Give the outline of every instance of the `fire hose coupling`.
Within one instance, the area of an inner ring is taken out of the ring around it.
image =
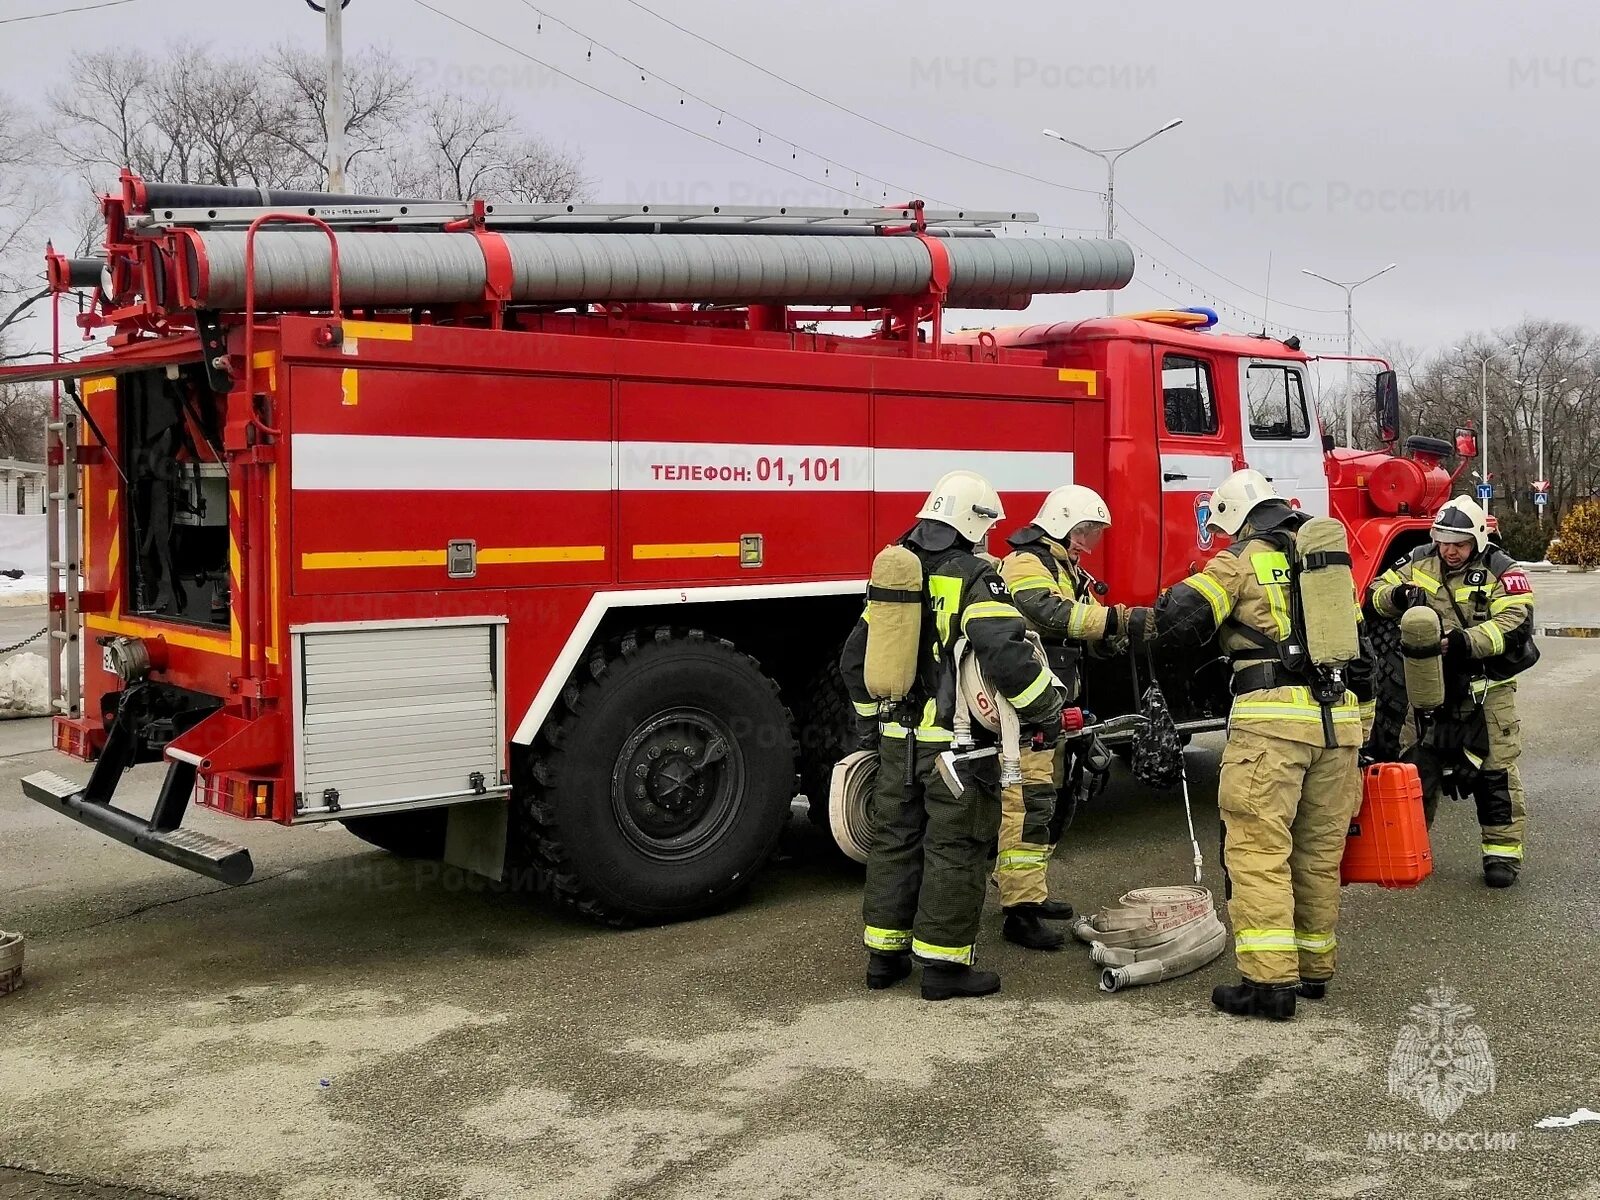
[[[152,672],[167,669],[167,645],[162,637],[147,639],[125,636],[107,636],[96,639],[102,649],[102,665],[107,672],[114,675],[124,684],[131,684],[146,677]]]

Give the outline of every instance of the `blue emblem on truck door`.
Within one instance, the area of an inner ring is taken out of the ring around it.
[[[1197,527],[1197,539],[1199,547],[1203,550],[1211,549],[1214,539],[1214,532],[1207,523],[1211,514],[1211,493],[1202,493],[1195,498],[1195,511]]]

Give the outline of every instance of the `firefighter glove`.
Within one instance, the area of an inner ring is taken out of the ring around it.
[[[873,750],[877,749],[880,733],[878,718],[856,715],[852,732],[852,749],[863,750]]]
[[[1452,629],[1447,632],[1443,639],[1443,649],[1446,656],[1450,658],[1459,658],[1470,657],[1471,649],[1470,638],[1464,629]]]
[[[1128,610],[1128,636],[1133,643],[1154,640],[1156,634],[1154,609],[1147,607],[1138,607]]]

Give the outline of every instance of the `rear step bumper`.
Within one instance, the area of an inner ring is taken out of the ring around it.
[[[47,770],[22,778],[21,785],[26,796],[107,836],[157,858],[233,886],[249,882],[254,871],[249,849],[222,839],[176,826],[166,829],[157,828],[169,792],[177,790],[169,768],[169,778],[157,807],[157,816],[149,820],[113,807],[107,802],[92,800],[86,794],[95,781],[93,776],[89,785],[79,785]],[[188,787],[193,788],[193,767],[185,773]],[[183,803],[188,801],[187,787],[182,794]]]

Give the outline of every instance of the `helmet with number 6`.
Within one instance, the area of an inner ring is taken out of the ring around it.
[[[1099,494],[1086,486],[1073,484],[1057,488],[1048,494],[1032,523],[1053,539],[1064,542],[1076,527],[1087,522],[1109,527],[1112,521],[1108,506]]]
[[[916,515],[920,519],[935,521],[951,527],[965,540],[974,544],[982,542],[995,523],[1005,516],[998,492],[981,476],[969,470],[956,470],[948,473],[939,480]]]

